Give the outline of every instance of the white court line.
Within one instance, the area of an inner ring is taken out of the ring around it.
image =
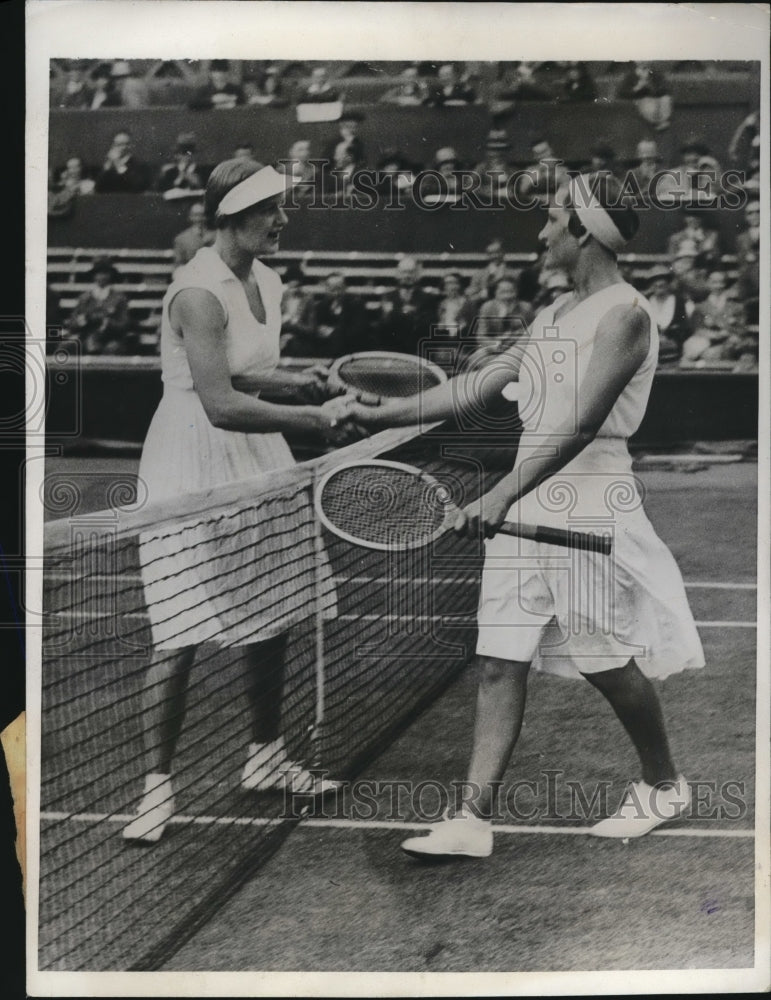
[[[359,585],[366,584],[383,585],[389,583],[405,584],[428,583],[443,585],[455,584],[466,581],[457,578],[433,577],[372,577],[366,576],[344,577],[335,576],[332,581],[337,585],[346,583]],[[739,582],[683,581],[686,589],[746,590],[751,591],[757,590],[757,583]],[[52,572],[44,575],[46,582],[54,583],[81,582],[88,580],[95,582],[110,582],[116,579],[116,574],[97,574],[72,577],[68,574]],[[137,575],[127,574],[119,577],[122,581],[140,586],[143,580]]]
[[[464,619],[475,616],[474,611],[458,616],[448,613],[438,613],[433,615],[353,614],[342,614],[335,617],[334,621],[353,622],[380,622],[386,620],[393,622],[409,622],[437,621],[452,624],[454,618]],[[113,612],[91,613],[84,611],[52,611],[44,612],[48,617],[68,621],[81,621],[94,622],[100,620],[116,621],[116,619],[147,622],[149,617],[143,612]],[[702,628],[739,628],[755,629],[758,624],[754,621],[695,621],[696,626]]]
[[[426,831],[430,825],[424,822],[410,822],[375,820],[323,819],[310,817],[302,821],[301,826],[316,828],[330,828],[350,830],[377,830]],[[193,816],[179,815],[169,820],[170,824],[181,825],[266,826],[276,822],[278,818]],[[591,827],[565,827],[538,825],[533,826],[521,825],[493,824],[494,834],[517,835],[588,835]],[[651,835],[687,838],[752,839],[755,835],[753,830],[733,829],[711,830],[691,828],[652,831]],[[65,820],[90,823],[107,822],[124,824],[135,818],[135,814],[102,814],[92,813],[72,814],[64,812],[41,812],[41,820]]]

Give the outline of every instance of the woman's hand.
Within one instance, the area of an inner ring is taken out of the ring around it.
[[[368,431],[356,421],[352,408],[355,403],[354,397],[349,396],[330,399],[317,409],[320,422],[320,430],[325,439],[330,443],[340,446],[352,443],[368,435]]]
[[[508,492],[496,487],[489,492],[460,511],[453,527],[458,535],[471,539],[479,538],[480,534],[485,538],[490,538],[494,536],[504,521],[512,503],[512,499]]]
[[[328,379],[329,375],[329,369],[321,365],[314,365],[300,372],[293,373],[292,382],[292,388],[296,391],[300,401],[315,404],[320,404],[335,394],[330,391]]]

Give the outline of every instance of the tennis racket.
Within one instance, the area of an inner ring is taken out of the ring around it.
[[[425,471],[403,463],[386,460],[371,459],[342,465],[326,473],[316,487],[314,500],[316,512],[322,524],[335,535],[361,547],[386,551],[404,551],[426,546],[451,528],[459,512],[448,488]],[[498,529],[500,533],[531,539],[538,542],[607,554],[611,552],[611,541],[607,536],[528,524],[505,522]]]
[[[377,405],[381,399],[413,396],[447,381],[447,375],[438,365],[415,356],[393,352],[369,351],[346,355],[334,361],[329,370],[328,385],[339,393],[346,392],[355,395],[358,401],[370,405]]]

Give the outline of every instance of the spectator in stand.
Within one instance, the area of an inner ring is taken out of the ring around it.
[[[210,65],[209,76],[209,81],[195,93],[189,105],[192,110],[227,110],[243,104],[244,98],[242,88],[230,79],[230,63],[226,60],[213,60]]]
[[[541,62],[517,62],[505,65],[501,79],[492,85],[490,97],[490,110],[494,118],[504,115],[513,110],[519,102],[531,100],[536,101],[548,101],[553,99],[554,94],[550,86],[540,78]]]
[[[505,257],[502,242],[498,239],[494,239],[486,246],[487,263],[484,269],[474,274],[471,279],[467,291],[467,295],[470,301],[475,305],[490,299],[494,294],[495,285],[506,273]]]
[[[150,93],[147,83],[132,68],[131,64],[124,60],[116,60],[112,66],[111,75],[118,93],[123,107],[135,109],[148,107],[150,103]]]
[[[134,157],[132,137],[126,130],[116,132],[101,171],[96,179],[95,187],[96,193],[143,193],[149,188],[149,171],[146,165]]]
[[[453,147],[442,147],[435,152],[433,164],[433,170],[440,175],[441,179],[425,174],[429,182],[421,182],[420,189],[421,201],[425,204],[453,204],[457,203],[461,195],[462,188],[458,172],[463,167],[456,151]]]
[[[436,321],[437,304],[434,296],[420,287],[421,268],[418,261],[410,257],[405,257],[397,264],[397,288],[386,293],[382,298],[374,325],[377,344],[379,349],[415,354],[420,352],[421,345],[430,335],[432,327]]]
[[[331,162],[332,166],[331,170],[325,170],[323,176],[323,188],[324,192],[331,194],[337,198],[345,198],[350,191],[353,183],[354,176],[358,169],[348,144],[341,140],[334,149]]]
[[[313,296],[302,288],[304,277],[301,267],[296,264],[288,264],[283,276],[283,291],[281,303],[281,331],[280,344],[281,352],[297,357],[313,357],[320,356],[316,342],[316,323],[315,306]]]
[[[387,200],[397,199],[401,196],[406,198],[411,197],[414,183],[420,170],[419,166],[410,162],[398,149],[385,150],[377,166],[377,179],[376,188],[379,194]]]
[[[638,142],[636,149],[636,164],[631,172],[641,193],[647,201],[650,196],[650,187],[657,174],[661,169],[662,158],[655,140],[643,139]]]
[[[597,96],[596,86],[587,67],[585,62],[567,62],[564,77],[561,83],[561,92],[560,97],[565,100],[579,102],[585,101],[590,102],[595,100]]]
[[[197,202],[190,206],[188,214],[189,226],[175,237],[173,243],[174,263],[176,269],[191,261],[201,247],[210,246],[214,243],[216,232],[207,228],[205,208],[202,202]]]
[[[494,298],[481,303],[476,320],[472,327],[473,337],[477,351],[483,354],[502,352],[527,335],[527,327],[532,318],[532,313],[529,305],[519,300],[517,293],[517,276],[511,273],[506,273],[494,284]]]
[[[118,272],[109,258],[99,258],[94,261],[90,275],[94,283],[93,287],[82,294],[67,321],[68,332],[79,340],[83,354],[117,355],[134,353],[128,336],[130,324],[127,298],[113,287],[118,277]]]
[[[746,343],[747,334],[743,306],[740,296],[735,288],[729,288],[725,273],[715,268],[708,276],[710,291],[706,299],[695,308],[691,317],[691,326],[694,332],[683,344],[682,362],[686,365],[702,362],[715,362],[738,361],[750,345]]]
[[[88,108],[90,99],[89,89],[86,83],[84,69],[77,67],[71,67],[67,72],[64,90],[59,100],[59,108],[79,109]]]
[[[101,108],[113,108],[122,106],[122,100],[112,78],[111,67],[105,64],[101,64],[92,72],[92,88],[90,93],[87,108],[94,110]]]
[[[71,192],[76,195],[89,195],[95,192],[95,181],[86,175],[81,158],[77,157],[70,157],[59,173],[59,185],[61,190]]]
[[[542,136],[535,136],[530,143],[535,162],[528,166],[518,179],[517,188],[518,196],[526,201],[533,197],[543,200],[568,181],[568,173],[561,160],[555,154],[548,139]]]
[[[323,66],[316,66],[311,71],[310,81],[306,87],[298,93],[296,102],[300,104],[307,103],[322,103],[335,102],[341,100],[340,92],[332,86],[328,78],[328,69]]]
[[[49,167],[48,172],[47,205],[47,215],[49,219],[62,218],[67,218],[73,213],[77,196],[76,192],[63,188],[56,179],[54,170]]]
[[[682,294],[673,288],[671,269],[665,265],[653,267],[647,276],[647,286],[646,297],[657,324],[659,335],[659,363],[667,363],[680,360],[683,344],[691,335],[691,326],[686,307],[686,301]]]
[[[278,67],[270,66],[258,77],[250,76],[244,78],[242,83],[245,102],[248,105],[284,107],[288,105],[288,101],[285,96]]]
[[[737,286],[747,305],[747,314],[748,322],[758,324],[759,276],[760,211],[760,201],[752,200],[746,204],[744,213],[747,228],[736,237],[736,256],[739,275]]]
[[[758,108],[743,120],[732,136],[728,149],[728,157],[732,166],[742,171],[747,176],[759,170],[760,128],[760,112]]]
[[[596,173],[608,173],[612,175],[617,176],[619,169],[615,151],[606,140],[600,140],[590,149],[590,163],[587,169],[591,172]]]
[[[696,244],[692,241],[682,241],[672,261],[673,282],[675,290],[681,293],[686,302],[686,311],[690,318],[696,303],[703,301],[709,293],[707,278],[708,263],[706,258],[699,254]]]
[[[312,197],[317,181],[315,164],[311,163],[311,142],[306,139],[299,139],[294,142],[289,149],[286,160],[282,161],[280,167],[284,172],[293,176],[297,180],[288,193],[288,197],[295,201],[307,201]]]
[[[418,69],[415,65],[404,69],[400,75],[400,83],[384,93],[380,99],[381,102],[405,106],[418,106],[426,103],[429,97],[429,90],[425,81],[420,78]]]
[[[698,254],[702,254],[711,257],[717,257],[720,253],[719,240],[717,230],[706,227],[703,214],[698,208],[691,206],[682,209],[684,224],[682,229],[670,236],[667,247],[667,252],[670,257],[675,257],[683,243],[694,244]]]
[[[476,94],[461,77],[455,64],[451,63],[439,65],[436,84],[430,92],[426,101],[428,105],[436,107],[464,106],[475,103]]]
[[[346,289],[345,277],[339,272],[331,272],[326,277],[322,294],[316,303],[316,340],[321,357],[332,358],[339,357],[352,352],[371,349],[377,346],[372,340],[372,335],[363,305],[358,296],[349,294]]]
[[[475,314],[474,304],[463,291],[463,280],[459,272],[449,272],[444,275],[442,281],[442,296],[439,301],[437,311],[437,323],[442,329],[443,335],[453,338],[464,338]]]
[[[346,162],[350,162],[357,170],[365,166],[365,152],[363,142],[359,135],[360,124],[364,119],[364,115],[358,112],[350,111],[345,112],[339,123],[338,130],[338,135],[327,144],[324,151],[324,158],[333,164],[338,160],[342,161],[343,153],[347,154]]]
[[[662,72],[649,62],[632,62],[619,84],[616,95],[617,99],[626,99],[635,101],[639,115],[659,132],[665,130],[670,126],[672,111],[672,101],[669,84]]]
[[[252,144],[248,142],[242,142],[234,149],[232,158],[238,160],[254,160],[254,148]]]
[[[162,166],[160,170],[157,187],[160,192],[178,192],[182,194],[188,194],[192,192],[202,193],[205,183],[202,172],[195,160],[196,144],[196,136],[192,133],[181,133],[177,139],[173,161]]]
[[[514,172],[514,167],[506,160],[506,154],[511,148],[507,133],[503,130],[497,129],[489,132],[485,145],[485,159],[475,166],[475,171],[481,179],[480,193],[486,196],[501,197],[506,195],[509,181]]]
[[[689,139],[680,148],[681,162],[675,167],[665,172],[657,184],[657,193],[662,204],[693,203],[710,204],[717,195],[720,170],[719,166],[707,147],[697,139]]]

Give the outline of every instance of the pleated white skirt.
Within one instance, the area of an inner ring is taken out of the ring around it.
[[[312,615],[335,616],[336,600],[329,564],[316,542],[312,504],[308,487],[296,484],[245,507],[242,503],[191,516],[190,522],[144,529],[139,537],[139,557],[154,647],[171,649],[211,642],[221,646],[241,645],[274,637]],[[211,425],[196,392],[167,386],[146,438],[138,471],[150,503],[178,497],[182,504],[189,493],[247,479],[297,464],[282,434],[250,434],[219,429]]]

